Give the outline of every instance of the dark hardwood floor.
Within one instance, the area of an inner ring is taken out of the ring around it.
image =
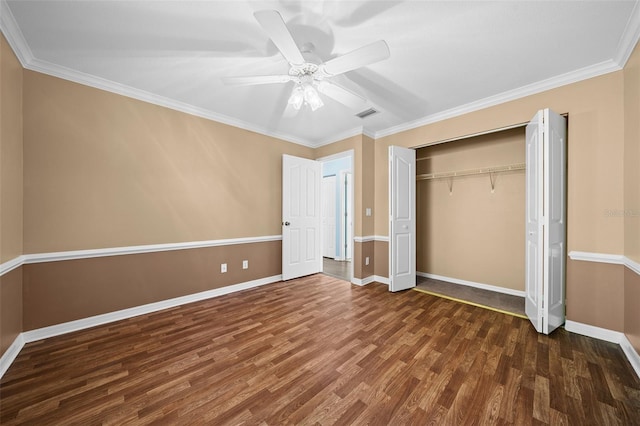
[[[27,344],[0,382],[0,424],[271,424],[377,424],[381,425],[552,424],[640,424],[640,383],[619,346],[558,330],[550,336],[538,335],[526,320],[414,291],[390,294],[385,286],[377,284],[359,287],[320,274],[293,281],[274,284]]]

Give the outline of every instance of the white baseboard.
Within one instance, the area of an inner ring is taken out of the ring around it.
[[[622,332],[615,331],[582,323],[566,320],[564,328],[568,331],[579,334],[613,343],[620,344],[624,335]]]
[[[122,310],[81,319],[29,331],[23,333],[25,342],[27,343],[96,326],[162,310],[185,304],[216,297],[276,282],[281,281],[283,276],[278,275],[264,278],[224,287],[152,303]]]
[[[162,310],[190,303],[220,296],[272,283],[282,281],[282,275],[277,275],[233,285],[166,300],[108,313],[24,332],[17,337],[0,359],[0,379],[18,355],[24,344],[96,326]]]
[[[361,279],[356,278],[352,278],[351,283],[356,284],[354,285],[364,286],[373,282],[377,282],[382,284],[389,285],[389,278],[380,276],[374,275]]]
[[[373,278],[374,281],[382,284],[389,285],[389,279],[388,277],[378,276],[379,275],[374,275]]]
[[[362,286],[364,286],[374,282],[373,276],[368,276],[368,277],[361,279],[353,277],[351,280],[351,283],[355,285]]]
[[[639,378],[640,378],[640,356],[636,351],[624,333],[573,321],[566,319],[564,327],[567,331],[602,340],[620,345],[628,360]]]
[[[635,371],[639,379],[640,377],[640,356],[626,336],[623,333],[623,338],[620,345],[630,363]]]
[[[16,337],[14,341],[0,358],[0,378],[2,378],[5,373],[18,355],[22,349],[25,343],[23,332]]]
[[[469,281],[455,278],[447,277],[429,273],[422,272],[418,272],[415,274],[422,277],[429,278],[444,281],[466,286],[473,287],[485,290],[502,293],[515,296],[524,297],[526,295],[525,291],[521,291],[497,286]]]

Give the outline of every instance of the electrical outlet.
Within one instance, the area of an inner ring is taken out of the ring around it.
[[[221,273],[226,273],[227,271],[227,265],[226,263],[222,263],[221,266],[220,271],[221,269]]]
[[[248,269],[249,268],[249,264],[248,260],[243,260],[242,264],[242,268],[244,269]]]
[[[371,216],[372,214],[371,208],[366,208],[365,211],[365,215],[367,216]]]
[[[365,257],[365,265],[369,265],[370,260],[369,257]]]

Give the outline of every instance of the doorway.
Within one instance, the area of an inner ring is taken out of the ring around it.
[[[322,177],[323,185],[321,202],[322,208],[322,234],[323,273],[350,282],[353,275],[352,255],[353,223],[353,150],[318,159],[322,166]]]

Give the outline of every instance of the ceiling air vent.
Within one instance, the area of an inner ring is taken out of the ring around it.
[[[362,119],[363,119],[368,116],[369,116],[379,112],[378,111],[372,108],[370,108],[368,109],[356,114],[356,116]]]

